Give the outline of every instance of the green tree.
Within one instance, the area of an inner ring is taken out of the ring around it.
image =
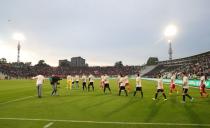
[[[117,67],[123,67],[123,65],[122,61],[117,61],[114,66]]]
[[[0,63],[7,63],[7,62],[6,58],[1,58],[0,61]]]

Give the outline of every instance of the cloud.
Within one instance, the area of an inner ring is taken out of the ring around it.
[[[187,0],[172,0],[168,1],[164,0],[140,0],[67,0],[61,0],[57,1],[43,0],[30,1],[24,0],[14,0],[12,1],[0,1],[0,13],[1,17],[0,26],[0,32],[4,39],[9,40],[14,32],[18,31],[22,32],[26,36],[27,40],[22,43],[21,56],[26,61],[32,61],[34,65],[38,60],[43,59],[48,63],[52,65],[57,65],[59,59],[69,59],[74,56],[81,56],[85,58],[90,65],[95,65],[99,64],[104,65],[108,64],[112,65],[117,61],[122,60],[124,64],[133,65],[137,65],[145,63],[148,57],[153,56],[157,56],[162,60],[168,59],[168,46],[163,36],[164,29],[168,24],[172,23],[176,24],[179,29],[173,45],[175,58],[183,57],[191,54],[204,52],[209,49],[209,40],[210,27],[206,25],[210,22],[210,16],[209,1]],[[8,59],[16,61],[16,46],[14,46],[14,56],[8,56]],[[11,45],[14,41],[9,41],[7,45]],[[196,47],[196,51],[188,50]],[[11,22],[7,23],[9,18]]]

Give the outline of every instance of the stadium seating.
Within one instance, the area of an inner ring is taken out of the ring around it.
[[[100,66],[94,67],[52,67],[48,65],[44,65],[40,66],[40,65],[31,66],[26,64],[22,64],[18,66],[14,64],[8,63],[0,63],[0,72],[10,77],[19,78],[29,78],[38,74],[41,74],[45,76],[50,76],[54,74],[59,75],[62,77],[65,77],[70,74],[71,75],[80,75],[84,74],[88,75],[91,74],[95,76],[99,76],[103,74],[107,74],[110,76],[115,76],[120,74],[129,75],[134,75],[140,72],[145,77],[155,77],[158,73],[162,73],[165,77],[170,77],[171,72],[177,72],[178,76],[179,77],[180,72],[186,71],[190,74],[190,78],[195,78],[200,75],[201,72],[203,72],[210,76],[210,51],[204,53],[184,58],[158,62],[158,65],[148,66],[127,66],[117,67],[113,66],[101,67]]]
[[[88,75],[91,74],[95,76],[100,76],[103,74],[107,74],[111,76],[122,74],[125,75],[130,75],[137,74],[140,70],[140,66],[130,66],[116,67],[112,66],[106,67],[67,67],[60,67],[42,66],[33,66],[23,65],[18,67],[12,64],[6,63],[8,64],[0,64],[0,72],[1,72],[11,77],[20,78],[29,78],[38,74],[41,74],[45,76],[50,76],[54,74],[63,77],[65,77],[70,74],[71,75],[80,75],[84,74]]]
[[[150,72],[158,66],[159,65],[152,65],[148,66],[146,65],[141,68],[141,73],[140,71],[141,75],[142,76],[143,76],[149,72]]]
[[[159,62],[157,67],[152,70],[144,75],[146,77],[154,77],[159,73],[160,73],[167,77],[167,76],[169,77],[171,76],[167,74],[171,74],[171,72],[175,72],[179,75],[177,76],[180,77],[181,72],[185,71],[189,73],[190,77],[190,78],[194,78],[196,79],[202,72],[206,74],[208,76],[210,76],[210,51],[208,52],[207,52],[200,54],[188,57],[177,59],[165,61],[161,61]]]

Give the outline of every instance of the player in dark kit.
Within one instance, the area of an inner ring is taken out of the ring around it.
[[[58,95],[57,92],[57,85],[61,84],[58,82],[63,79],[60,78],[60,77],[53,75],[51,78],[51,83],[53,91],[52,90],[51,96]]]

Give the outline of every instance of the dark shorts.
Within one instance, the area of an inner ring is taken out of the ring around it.
[[[142,87],[136,87],[136,91],[141,91],[142,89]]]
[[[188,90],[188,89],[183,88],[183,93],[186,94],[187,94]]]
[[[164,89],[157,89],[157,92],[164,92]]]
[[[79,83],[79,81],[76,81],[76,83]]]
[[[83,82],[83,86],[86,86],[86,82]]]
[[[125,90],[125,86],[120,86],[120,90]]]
[[[106,84],[105,83],[104,88],[109,88],[109,84]]]

